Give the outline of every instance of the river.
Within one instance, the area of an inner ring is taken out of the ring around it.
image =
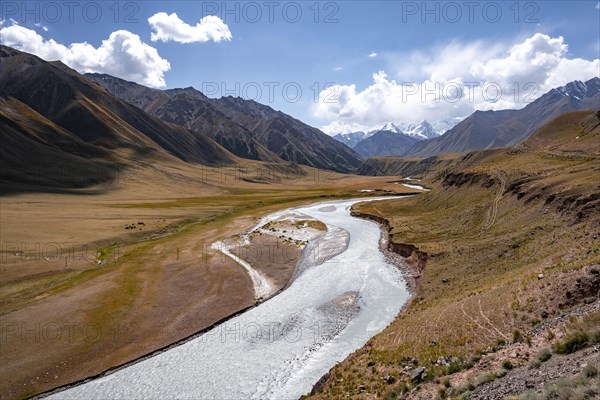
[[[391,323],[409,297],[407,286],[399,269],[387,261],[379,246],[381,230],[374,222],[350,216],[350,206],[366,198],[325,202],[294,208],[293,211],[318,219],[327,225],[329,233],[309,244],[295,281],[278,295],[190,341],[110,374],[52,395],[56,399],[170,398],[240,399],[293,399],[309,392],[320,377]]]

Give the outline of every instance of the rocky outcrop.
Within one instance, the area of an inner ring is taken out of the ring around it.
[[[486,188],[490,188],[495,184],[496,180],[492,177],[484,173],[464,172],[459,172],[455,173],[447,173],[443,179],[442,184],[447,187],[454,186],[459,187],[465,185],[479,185]]]

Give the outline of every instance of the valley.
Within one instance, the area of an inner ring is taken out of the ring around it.
[[[596,44],[598,5],[587,2],[516,3],[503,15],[513,21],[441,21],[411,20],[426,3],[394,2],[285,3],[282,21],[273,21],[273,10],[250,21],[252,3],[155,2],[130,3],[94,3],[99,21],[29,18],[49,5],[29,4],[36,9],[0,8],[0,399],[235,399],[586,400],[600,397],[600,66]],[[517,27],[530,6],[544,8],[534,23]],[[454,5],[428,4],[445,11]]]
[[[255,299],[252,282],[242,267],[210,247],[213,243],[244,231],[256,223],[258,217],[283,208],[328,199],[365,195],[357,191],[367,186],[404,192],[416,192],[395,187],[387,179],[355,177],[320,171],[306,171],[306,176],[281,178],[280,183],[260,184],[246,182],[217,169],[200,171],[193,167],[180,166],[176,168],[138,170],[126,180],[95,188],[76,194],[25,194],[2,197],[1,233],[3,238],[1,283],[2,287],[2,398],[26,397],[91,376],[140,357],[188,337],[231,315],[254,305]],[[271,255],[272,267],[261,272],[278,278],[279,289],[288,283],[296,263],[283,277],[275,269],[281,265]],[[261,168],[254,165],[253,175],[260,174]],[[281,240],[274,243],[282,247],[286,244]]]
[[[286,221],[279,218],[316,218],[327,225],[327,233],[314,239],[299,265],[294,281],[280,294],[180,346],[90,382],[58,393],[50,398],[78,398],[189,396],[205,398],[243,397],[254,398],[283,398],[298,397],[310,390],[315,381],[333,365],[364,344],[369,337],[386,326],[408,298],[406,285],[398,268],[386,262],[378,247],[380,231],[374,223],[350,217],[348,208],[364,199],[320,202],[279,212],[260,221],[256,226],[260,227],[271,221]],[[221,379],[233,366],[236,370],[236,382]],[[160,385],[154,386],[159,375],[161,380]],[[194,384],[200,379],[203,385]],[[256,234],[255,228],[248,233]]]

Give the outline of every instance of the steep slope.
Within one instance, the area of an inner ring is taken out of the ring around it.
[[[522,124],[526,129],[507,145],[513,145],[521,142],[527,138],[545,124],[553,120],[560,115],[568,112],[588,110],[600,110],[600,78],[597,77],[585,82],[577,81],[572,82],[562,87],[553,89],[523,109],[523,112],[511,121],[514,125]]]
[[[440,137],[417,143],[404,155],[410,157],[428,157],[439,154],[451,152],[463,152],[517,144],[526,139],[534,132],[548,122],[566,112],[585,110],[600,110],[600,78],[596,77],[584,83],[579,81],[572,82],[562,87],[553,89],[522,109],[518,110],[484,111],[477,111]]]
[[[507,121],[511,119],[517,111],[515,110],[503,110],[501,111],[477,111],[442,136],[430,140],[422,141],[413,145],[405,154],[407,157],[429,157],[435,155],[446,153],[471,151],[503,146],[515,138],[514,127],[507,125]]]
[[[238,156],[267,161],[285,160],[305,165],[342,172],[351,172],[362,162],[361,157],[349,148],[315,128],[309,126],[281,112],[251,100],[246,100],[229,96],[218,99],[210,99],[194,88],[176,89],[161,91],[140,87],[139,85],[106,75],[88,74],[89,79],[94,80],[114,94],[124,100],[142,107],[145,111],[166,121],[185,126],[193,131],[212,138]],[[143,93],[144,101],[136,99]]]
[[[231,121],[228,117],[211,105],[210,100],[200,92],[192,88],[175,89],[163,91],[149,88],[138,84],[103,74],[86,74],[86,76],[99,84],[117,97],[140,108],[163,121],[183,126],[197,133],[211,138],[233,153],[244,158],[273,162],[283,162],[280,158],[256,140],[247,129]]]
[[[365,157],[380,156],[403,155],[410,149],[413,144],[419,141],[419,139],[399,133],[387,130],[382,130],[377,132],[360,142],[355,146],[354,150]]]
[[[0,97],[0,139],[2,143],[0,150],[0,186],[2,194],[25,191],[36,188],[43,187],[50,191],[58,191],[81,188],[117,179],[125,166],[124,161],[102,148],[87,143],[49,120],[26,105],[13,98]]]
[[[214,101],[218,109],[234,121],[250,130],[256,139],[283,159],[319,168],[335,170],[341,172],[352,172],[362,161],[359,155],[349,148],[317,129],[309,126],[286,114],[251,100],[245,100],[228,96]]]
[[[179,126],[166,123],[125,102],[118,99],[83,76],[59,62],[48,63],[35,56],[3,46],[0,49],[0,90],[4,96],[10,96],[29,106],[38,113],[70,133],[89,144],[100,147],[125,159],[136,159],[147,157],[165,160],[179,159],[187,162],[220,164],[233,162],[234,156],[210,139]]]

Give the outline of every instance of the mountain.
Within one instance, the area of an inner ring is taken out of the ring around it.
[[[441,136],[446,132],[454,127],[463,120],[466,118],[464,117],[452,117],[436,121],[431,124],[437,136]]]
[[[458,118],[451,118],[445,120],[437,121],[431,125],[426,119],[419,122],[406,124],[405,123],[395,124],[391,122],[387,123],[379,129],[373,130],[366,133],[361,131],[348,133],[341,133],[333,136],[333,138],[353,149],[363,156],[377,156],[394,155],[402,155],[409,149],[413,142],[405,139],[408,137],[418,140],[424,140],[437,137],[453,127],[462,119]],[[387,134],[380,134],[372,140],[370,138],[379,132],[391,132],[402,136],[399,137],[394,136]],[[391,146],[386,145],[386,140],[391,140]],[[358,144],[368,139],[370,140],[360,146]]]
[[[454,153],[442,154],[426,158],[386,157],[370,157],[355,172],[360,175],[385,176],[422,177],[426,175],[441,176],[458,167],[463,168],[479,163],[491,157],[499,157],[503,154],[508,154],[512,156],[519,155],[523,163],[527,165],[526,158],[533,155],[546,155],[550,159],[554,158],[562,160],[585,160],[589,157],[600,157],[600,143],[597,138],[600,131],[600,111],[580,111],[565,113],[554,119],[537,130],[526,140],[509,148],[499,147],[465,153]],[[519,169],[520,165],[516,164],[512,167]]]
[[[358,143],[368,137],[368,134],[362,131],[354,132],[336,134],[333,138],[353,149]]]
[[[403,123],[395,124],[391,122],[386,123],[382,128],[371,132],[374,133],[382,130],[400,133],[421,140],[429,139],[437,137],[441,135],[459,123],[464,118],[447,118],[449,119],[440,120],[430,124],[427,120],[422,120],[418,122],[408,123]]]
[[[12,181],[24,186],[36,184],[67,188],[84,187],[109,178],[110,169],[123,167],[145,160],[179,160],[191,163],[208,164],[229,164],[235,162],[235,157],[211,139],[179,126],[167,123],[115,97],[90,80],[59,62],[47,62],[35,56],[4,46],[0,46],[0,87],[2,106],[2,130],[3,146],[2,161],[3,165],[2,180]],[[58,166],[81,172],[75,180],[73,171],[67,180],[46,174],[49,168]],[[34,161],[37,169],[47,178],[30,181],[31,175],[26,173]],[[85,167],[99,168],[100,172],[91,174],[87,180]],[[25,180],[16,181],[12,178],[23,176]]]
[[[375,133],[379,131],[385,131],[397,133],[403,133],[401,128],[397,125],[391,122],[389,122],[384,125],[384,126],[377,130],[372,131],[372,133]]]
[[[184,126],[191,130],[204,136],[208,136],[236,155],[243,158],[273,162],[282,162],[280,158],[255,139],[247,129],[231,121],[227,116],[211,105],[209,99],[200,92],[192,88],[165,90],[152,89],[133,82],[126,81],[106,74],[85,74],[88,78],[97,83],[117,97],[142,109],[152,115],[170,123]]]
[[[290,116],[254,101],[229,96],[217,99],[209,98],[195,88],[173,89],[164,91],[147,88],[141,85],[103,74],[87,74],[86,76],[100,85],[122,100],[126,101],[163,120],[183,126],[197,133],[211,138],[233,153],[241,157],[272,162],[284,160],[314,167],[342,172],[352,172],[362,161],[361,157],[348,147],[317,129],[309,126]]]
[[[351,147],[361,155],[366,157],[381,156],[399,156],[405,154],[412,146],[415,142],[429,138],[438,136],[432,125],[424,120],[418,123],[397,125],[391,122],[387,123],[379,129],[371,131],[367,133],[360,132],[349,134],[341,134],[333,137],[345,143],[355,143]]]
[[[428,139],[433,138],[439,136],[437,132],[436,132],[431,124],[424,120],[420,122],[415,124],[410,124],[406,125],[402,128],[402,132],[406,135],[419,139]]]
[[[520,110],[477,111],[440,137],[415,143],[409,151],[403,155],[410,157],[428,157],[444,153],[464,152],[513,145],[525,140],[534,132],[545,124],[563,113],[575,111],[600,109],[600,78],[596,77],[586,82],[576,81],[550,91]]]
[[[378,156],[401,155],[405,153],[413,144],[419,141],[419,139],[400,133],[388,130],[380,130],[358,143],[354,148],[354,150],[363,156],[367,157]],[[389,128],[392,127],[385,125]]]

